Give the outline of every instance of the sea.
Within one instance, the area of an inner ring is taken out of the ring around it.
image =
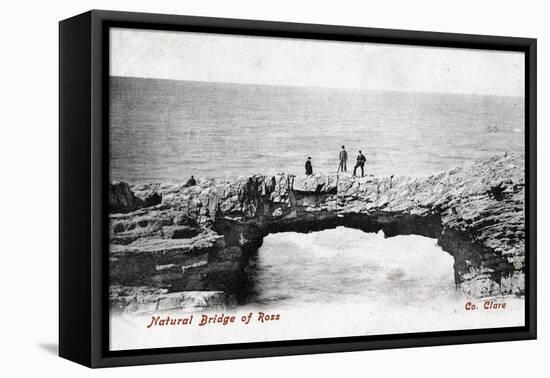
[[[386,238],[383,232],[369,233],[344,227],[305,234],[287,232],[268,235],[254,260],[251,278],[255,291],[250,302],[266,306],[292,307],[319,303],[321,293],[323,301],[343,304],[369,304],[377,306],[422,305],[430,306],[432,301],[461,299],[460,293],[455,290],[453,257],[441,249],[436,240],[416,235],[403,235]]]
[[[339,150],[343,144],[348,152],[348,171],[352,169],[359,150],[367,157],[366,173],[377,175],[429,175],[487,155],[524,149],[524,98],[457,94],[389,92],[342,89],[212,83],[119,77],[110,77],[110,179],[132,183],[155,182],[183,182],[191,175],[198,177],[233,177],[261,174],[290,173],[303,175],[306,158],[311,157],[314,172],[332,173],[337,171]]]

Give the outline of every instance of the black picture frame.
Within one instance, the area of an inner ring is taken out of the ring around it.
[[[288,355],[473,343],[532,339],[536,338],[536,63],[536,39],[320,25],[152,14],[94,10],[59,22],[59,186],[59,220],[59,356],[90,367],[101,367]],[[108,94],[108,29],[113,26],[133,28],[314,39],[514,51],[525,52],[525,105],[526,243],[526,319],[523,327],[385,335],[218,345],[120,351],[108,351],[108,202],[109,143]]]

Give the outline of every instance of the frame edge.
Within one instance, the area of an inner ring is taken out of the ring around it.
[[[90,176],[89,172],[90,150],[90,82],[91,78],[90,55],[91,48],[90,29],[91,12],[88,12],[59,22],[59,356],[90,367],[90,347],[92,339],[90,316],[92,294],[90,284],[91,280],[90,259]]]
[[[536,43],[537,39],[529,38],[483,36],[467,34],[441,33],[339,26],[230,19],[93,10],[91,14],[91,81],[91,98],[88,104],[92,106],[91,123],[91,144],[92,148],[91,175],[95,179],[89,186],[100,190],[91,192],[92,215],[91,268],[92,273],[91,324],[91,357],[89,367],[103,367],[228,359],[338,352],[460,344],[536,339]],[[103,24],[114,21],[151,24],[176,25],[182,24],[200,27],[214,27],[214,22],[221,22],[223,30],[238,33],[258,28],[266,32],[273,28],[281,29],[286,33],[304,32],[304,36],[321,35],[320,29],[339,37],[346,34],[361,34],[363,39],[369,35],[380,42],[381,34],[390,35],[391,43],[418,44],[419,39],[430,35],[427,43],[436,46],[450,46],[461,47],[472,44],[474,39],[481,38],[482,42],[474,48],[486,48],[490,45],[495,50],[511,47],[506,50],[524,51],[529,59],[526,69],[526,94],[529,98],[529,107],[527,111],[530,149],[525,160],[531,186],[529,192],[529,255],[529,303],[528,326],[524,330],[499,332],[472,337],[468,335],[452,336],[428,336],[405,339],[323,343],[322,339],[313,345],[278,346],[266,345],[259,348],[250,345],[222,350],[223,344],[218,350],[206,351],[150,352],[143,350],[143,354],[128,356],[110,356],[103,351],[106,340],[102,329],[109,326],[101,320],[103,309],[101,288],[104,277],[101,260],[104,256],[101,246],[101,223],[104,219],[99,215],[104,210],[102,172],[105,162],[101,160],[104,147],[101,142],[104,137],[104,129],[109,124],[104,124],[103,89],[104,83],[101,76],[104,69],[102,52]]]

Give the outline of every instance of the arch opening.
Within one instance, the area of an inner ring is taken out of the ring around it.
[[[257,283],[250,273],[257,262],[258,252],[262,247],[265,238],[273,234],[288,233],[298,233],[307,234],[340,228],[361,231],[368,234],[382,233],[386,239],[398,236],[416,236],[433,239],[436,247],[453,257],[452,271],[454,279],[454,288],[469,296],[478,297],[489,296],[494,287],[513,273],[513,266],[501,256],[480,246],[469,234],[443,228],[439,215],[435,214],[426,215],[396,214],[386,213],[377,215],[367,214],[321,214],[317,213],[312,216],[290,218],[267,223],[261,222],[240,222],[225,218],[217,219],[213,228],[225,237],[225,250],[233,250],[239,257],[239,278],[234,282],[231,296],[237,304],[245,304],[257,295],[255,287]]]
[[[250,286],[247,303],[272,307],[296,307],[304,305],[335,304],[368,304],[372,306],[384,307],[391,312],[397,311],[400,306],[446,303],[453,300],[460,301],[460,292],[455,289],[454,258],[442,250],[435,239],[417,235],[400,235],[386,238],[383,232],[369,233],[356,229],[340,226],[335,228],[307,233],[286,232],[269,234],[264,238],[262,246],[253,255],[247,272]]]

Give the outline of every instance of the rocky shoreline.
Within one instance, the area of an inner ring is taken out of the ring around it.
[[[457,287],[469,296],[480,298],[498,295],[525,295],[525,180],[523,155],[507,153],[478,160],[473,163],[427,177],[395,177],[391,176],[355,178],[348,175],[320,174],[309,176],[296,176],[283,173],[271,176],[257,175],[232,179],[202,179],[193,186],[157,183],[130,186],[126,183],[112,183],[109,188],[110,228],[110,304],[115,311],[144,312],[221,307],[246,301],[248,283],[246,271],[250,258],[267,234],[285,231],[308,232],[341,226],[345,226],[371,232],[383,231],[387,237],[403,234],[417,234],[437,239],[440,246],[454,257],[455,280]]]

